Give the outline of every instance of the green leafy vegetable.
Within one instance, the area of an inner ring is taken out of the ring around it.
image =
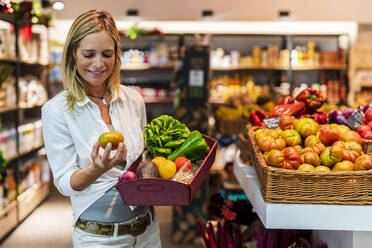
[[[162,115],[157,118],[153,119],[149,124],[145,126],[144,137],[146,141],[146,147],[150,153],[154,157],[161,156],[166,157],[171,154],[178,149],[189,135],[190,131],[185,124],[183,124],[169,115]]]

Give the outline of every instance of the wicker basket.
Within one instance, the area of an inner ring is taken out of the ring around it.
[[[239,133],[238,135],[239,141],[240,157],[244,163],[252,165],[250,164],[252,164],[250,156],[249,148],[248,139],[244,137],[243,133]]]
[[[222,135],[232,135],[237,134],[244,131],[245,128],[248,123],[248,120],[239,119],[237,120],[231,120],[217,119],[217,132]]]
[[[364,139],[362,141],[362,145],[363,151],[364,153],[372,155],[372,140],[368,140]]]
[[[289,203],[324,204],[340,204],[363,205],[372,205],[372,170],[358,171],[336,171],[328,172],[316,171],[310,172],[306,171],[290,170],[268,166],[256,144],[254,136],[254,127],[249,127],[248,131],[249,135],[248,143],[252,161],[257,175],[257,179],[259,184],[261,193],[265,202],[274,203]]]

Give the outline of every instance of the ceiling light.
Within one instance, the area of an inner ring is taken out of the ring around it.
[[[56,10],[63,10],[65,5],[64,4],[62,1],[55,1],[52,5],[53,9]]]

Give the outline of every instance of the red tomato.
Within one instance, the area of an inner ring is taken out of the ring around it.
[[[372,168],[372,156],[370,155],[365,154],[358,157],[355,162],[355,170],[367,170]]]
[[[372,121],[372,110],[370,107],[365,113],[365,117],[368,122]]]
[[[294,123],[296,119],[292,116],[286,115],[282,115],[284,116],[281,116],[279,121],[279,125],[282,130],[293,129],[294,129]]]
[[[333,144],[335,142],[341,139],[341,135],[340,134],[337,130],[336,128],[332,128],[331,126],[322,126],[320,129],[319,139],[325,146],[329,146]]]
[[[363,139],[372,140],[372,131],[370,130],[366,131],[364,131],[361,135],[361,136]]]
[[[362,136],[362,133],[366,131],[370,131],[371,129],[369,124],[367,125],[363,124],[361,125],[357,128],[357,132]],[[371,121],[370,123],[372,124]]]
[[[186,171],[190,170],[192,167],[191,163],[187,158],[183,156],[180,156],[176,158],[174,162],[176,165],[176,169],[177,171],[181,168],[186,164],[187,164],[184,169]]]

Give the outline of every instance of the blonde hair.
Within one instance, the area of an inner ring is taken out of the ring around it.
[[[74,106],[76,102],[83,101],[86,97],[84,81],[78,73],[76,65],[76,51],[81,40],[89,34],[105,31],[110,35],[114,42],[115,48],[115,61],[112,73],[106,80],[108,93],[112,96],[114,93],[119,91],[120,81],[120,69],[121,65],[120,54],[120,37],[116,27],[116,25],[110,13],[103,11],[90,10],[80,15],[73,23],[69,31],[63,51],[62,66],[62,74],[64,87],[67,92],[66,97],[66,101],[67,109],[74,113]]]

